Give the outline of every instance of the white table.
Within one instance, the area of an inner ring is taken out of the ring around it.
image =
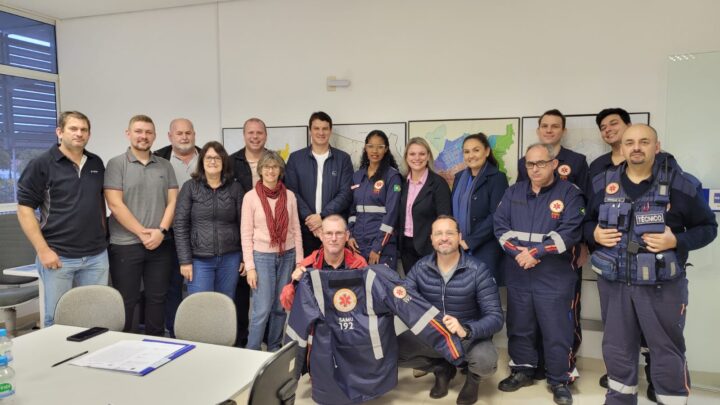
[[[39,324],[40,328],[44,327],[45,308],[44,287],[42,280],[40,277],[35,264],[26,265],[12,268],[4,269],[2,274],[23,277],[35,277],[38,279],[39,303]]]
[[[155,404],[180,405],[217,404],[229,398],[233,398],[250,386],[257,371],[273,354],[265,352],[209,344],[197,343],[195,348],[145,376],[137,376],[118,372],[74,366],[67,363],[54,367],[50,365],[87,350],[91,352],[121,340],[152,338],[148,336],[118,332],[107,332],[82,342],[69,342],[65,338],[85,329],[77,327],[55,325],[30,333],[14,339],[13,353],[15,360],[12,365],[16,372],[16,384],[17,390],[15,405],[40,404],[109,404],[116,405]],[[168,341],[179,341],[167,338],[157,338]]]

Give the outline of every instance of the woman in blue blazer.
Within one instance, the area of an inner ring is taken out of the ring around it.
[[[403,268],[406,274],[421,257],[431,254],[434,250],[430,240],[431,226],[438,215],[451,215],[451,195],[449,187],[445,179],[433,171],[433,155],[427,140],[417,137],[409,140],[405,150],[404,159],[408,169],[407,175],[402,188],[400,199],[400,210],[399,225],[401,257]]]
[[[457,173],[453,182],[452,201],[453,215],[458,221],[462,235],[461,245],[474,257],[482,261],[491,269],[500,286],[502,271],[499,271],[499,261],[502,256],[502,250],[493,232],[493,215],[508,186],[507,176],[499,171],[497,163],[486,135],[482,133],[467,135],[463,142],[463,157],[467,168]]]

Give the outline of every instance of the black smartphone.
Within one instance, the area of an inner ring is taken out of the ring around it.
[[[106,332],[110,329],[102,327],[93,327],[73,335],[67,337],[67,341],[79,342],[84,341],[91,338]]]

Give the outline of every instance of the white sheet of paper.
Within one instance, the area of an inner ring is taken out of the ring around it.
[[[156,368],[168,361],[170,356],[184,346],[180,344],[165,343],[136,340],[123,340],[79,358],[72,361],[69,364],[86,367],[107,369],[127,372],[138,373],[150,367]]]

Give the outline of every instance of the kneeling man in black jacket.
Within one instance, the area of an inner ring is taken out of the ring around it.
[[[491,271],[484,263],[463,252],[459,247],[461,238],[458,224],[453,217],[442,215],[432,224],[431,241],[435,252],[419,260],[408,274],[406,281],[407,288],[413,289],[444,313],[443,321],[448,330],[462,339],[466,360],[466,380],[457,399],[457,404],[471,404],[476,402],[478,397],[478,384],[481,377],[488,377],[496,372],[498,355],[492,341],[492,335],[503,328],[503,315],[497,287]],[[434,372],[436,379],[429,396],[438,399],[447,395],[449,383],[456,373],[456,368],[445,360],[441,355],[419,340],[410,330],[399,336],[399,366]]]

